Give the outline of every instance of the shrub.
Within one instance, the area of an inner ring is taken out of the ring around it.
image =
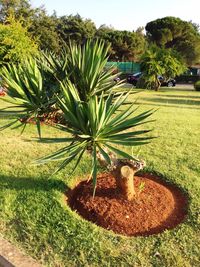
[[[155,83],[150,81],[149,82],[145,75],[142,75],[137,82],[136,87],[136,88],[145,89],[150,89],[155,88]]]
[[[200,91],[200,80],[198,81],[194,84],[194,87],[196,91]]]
[[[22,62],[22,63],[27,59],[30,57],[38,55],[38,51],[37,44],[30,37],[28,32],[28,28],[24,27],[20,21],[15,20],[15,18],[11,16],[7,19],[6,24],[0,24],[0,38],[1,42],[0,51],[0,63],[3,64],[7,62],[11,63]]]

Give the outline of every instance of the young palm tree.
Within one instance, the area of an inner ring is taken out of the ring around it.
[[[36,59],[32,59],[30,58],[22,64],[17,65],[9,64],[1,69],[1,75],[5,84],[7,88],[7,98],[1,99],[13,105],[0,111],[2,113],[7,114],[7,109],[12,108],[13,113],[17,114],[15,120],[8,124],[1,127],[0,126],[0,130],[2,130],[15,124],[15,123],[19,123],[19,126],[24,126],[22,132],[25,128],[27,123],[31,118],[36,123],[39,135],[41,135],[40,118],[45,114],[49,114],[54,110],[55,98],[53,98],[54,92],[54,88],[52,88],[49,91],[45,85],[45,78],[42,74],[42,71],[39,67]],[[25,122],[23,123],[18,122]]]
[[[79,163],[84,153],[88,151],[92,158],[92,175],[95,195],[97,172],[97,161],[104,165],[107,165],[116,178],[116,183],[126,198],[129,200],[133,199],[135,195],[133,179],[134,173],[143,167],[144,163],[135,158],[122,150],[119,145],[132,147],[133,146],[139,146],[148,143],[152,137],[142,136],[150,131],[148,130],[136,130],[137,126],[147,123],[146,119],[154,112],[150,110],[134,116],[135,108],[133,103],[123,110],[120,109],[129,96],[129,93],[123,94],[114,99],[114,94],[110,93],[108,97],[102,93],[100,97],[94,95],[86,102],[82,101],[77,88],[69,79],[62,87],[63,94],[62,98],[57,97],[59,106],[68,122],[68,126],[56,125],[56,127],[66,133],[66,138],[50,139],[53,142],[64,142],[69,143],[61,149],[50,155],[40,159],[36,162],[40,164],[61,160],[62,162],[56,171],[58,171],[62,169],[73,160],[76,159],[75,168]],[[72,135],[69,138],[68,134]]]
[[[49,53],[43,53],[43,63],[42,61],[43,68],[47,70],[49,74],[54,76],[57,81],[64,83],[68,79],[75,85],[78,91],[81,101],[88,101],[92,95],[101,95],[102,92],[109,94],[109,92],[117,89],[119,93],[119,87],[123,84],[123,80],[116,84],[114,81],[118,74],[113,74],[113,67],[108,67],[106,66],[108,59],[109,54],[108,53],[110,46],[99,40],[93,41],[88,40],[84,46],[70,44],[68,50],[64,50],[59,56]]]
[[[62,97],[57,97],[59,106],[63,113],[67,122],[67,127],[60,125],[56,125],[59,129],[71,134],[71,138],[58,139],[50,140],[53,142],[71,142],[67,146],[51,155],[43,158],[37,161],[39,163],[46,163],[52,160],[63,160],[57,170],[58,171],[66,166],[72,160],[76,159],[75,169],[79,163],[85,151],[89,152],[92,157],[92,174],[95,194],[97,174],[97,160],[103,165],[107,165],[116,178],[116,183],[126,198],[130,200],[135,196],[133,179],[134,173],[143,167],[144,163],[126,153],[118,147],[119,145],[128,146],[139,146],[147,143],[153,138],[140,136],[150,131],[146,130],[136,130],[135,127],[145,123],[144,120],[154,112],[151,110],[136,116],[132,116],[135,110],[134,103],[121,111],[122,105],[127,104],[127,99],[130,93],[122,93],[119,89],[116,92],[116,87],[121,87],[120,82],[117,86],[114,82],[115,75],[112,74],[112,67],[108,71],[106,68],[109,47],[106,47],[104,43],[100,41],[93,43],[89,41],[83,47],[74,45],[70,47],[67,62],[65,69],[69,76],[61,81]],[[52,61],[53,70],[57,65],[57,78],[59,73],[63,73],[60,67]]]
[[[138,130],[136,127],[147,123],[146,119],[150,117],[153,112],[152,109],[135,116],[135,103],[127,105],[127,100],[130,94],[126,92],[121,93],[119,89],[116,93],[116,85],[113,80],[115,76],[111,69],[105,70],[107,59],[107,49],[103,42],[98,41],[95,43],[88,42],[85,46],[81,47],[74,46],[69,49],[71,49],[65,64],[61,63],[48,60],[47,66],[59,82],[60,88],[60,92],[55,94],[49,98],[43,82],[43,78],[35,60],[30,60],[25,69],[22,65],[18,71],[15,66],[11,66],[4,68],[3,73],[4,80],[8,85],[8,95],[12,98],[11,102],[18,108],[22,109],[22,116],[33,116],[37,123],[39,134],[40,132],[40,124],[38,116],[48,111],[55,103],[60,109],[65,117],[66,125],[57,124],[56,127],[61,130],[66,132],[66,138],[50,139],[51,142],[67,142],[63,148],[48,156],[39,159],[37,163],[42,164],[51,161],[62,161],[57,170],[58,172],[73,160],[76,160],[74,169],[79,163],[85,152],[89,152],[92,158],[92,175],[95,195],[97,175],[97,160],[103,165],[106,165],[116,178],[116,184],[127,199],[130,200],[135,196],[133,179],[134,173],[143,167],[144,163],[135,158],[131,155],[123,151],[120,146],[139,146],[147,143],[153,138],[145,135],[150,130]],[[61,73],[66,73],[66,77],[59,80],[60,76],[58,72],[64,64]]]

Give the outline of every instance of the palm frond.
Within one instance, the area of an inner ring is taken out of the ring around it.
[[[59,124],[58,127],[67,134],[71,133],[71,138],[67,137],[71,143],[53,154],[43,158],[38,161],[40,163],[48,163],[49,161],[62,160],[59,170],[65,167],[70,162],[76,159],[75,169],[86,150],[89,150],[92,157],[92,172],[94,191],[95,193],[97,174],[97,153],[100,153],[109,166],[112,162],[110,154],[117,154],[119,158],[138,160],[137,158],[126,152],[120,146],[140,146],[148,143],[154,138],[147,135],[152,130],[140,129],[138,130],[136,126],[146,123],[148,118],[154,113],[154,110],[149,110],[135,115],[136,109],[132,104],[121,111],[119,110],[129,96],[129,94],[122,94],[113,101],[113,95],[111,94],[105,98],[103,93],[101,96],[91,96],[88,102],[82,102],[77,92],[78,90],[70,81],[62,85],[63,95],[62,99],[59,98],[59,107],[68,119],[68,127]],[[60,140],[51,138],[50,142],[64,141],[64,138]]]
[[[38,66],[36,59],[29,59],[22,64],[17,65],[9,64],[1,69],[1,75],[4,82],[8,87],[7,92],[8,97],[4,100],[7,102],[13,104],[13,113],[18,114],[15,119],[21,120],[32,117],[36,122],[36,124],[39,136],[41,136],[41,129],[40,125],[39,116],[40,116],[51,111],[51,107],[55,104],[55,100],[52,95],[49,99],[49,93],[44,85],[44,80],[42,76],[41,71]]]

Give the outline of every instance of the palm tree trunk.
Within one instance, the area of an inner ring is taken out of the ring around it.
[[[112,166],[108,169],[111,169],[111,172],[114,177],[115,178],[117,187],[120,192],[124,197],[126,199],[130,201],[134,199],[136,195],[134,184],[134,176],[136,172],[140,170],[145,166],[145,162],[143,161],[136,161],[125,159],[117,159],[114,154],[110,155],[110,156],[112,160]],[[97,154],[97,157],[99,161],[102,166],[107,166],[107,164],[105,160],[101,155],[102,154]]]
[[[134,183],[134,172],[132,168],[127,165],[125,165],[121,166],[121,164],[115,168],[117,169],[112,172],[112,173],[115,178],[117,187],[122,195],[124,196],[124,198],[130,201],[134,199],[136,194],[135,192]]]

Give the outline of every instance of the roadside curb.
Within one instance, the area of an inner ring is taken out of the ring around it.
[[[42,267],[42,265],[32,258],[24,253],[23,251],[16,247],[8,241],[6,240],[1,236],[0,237],[0,267]]]

